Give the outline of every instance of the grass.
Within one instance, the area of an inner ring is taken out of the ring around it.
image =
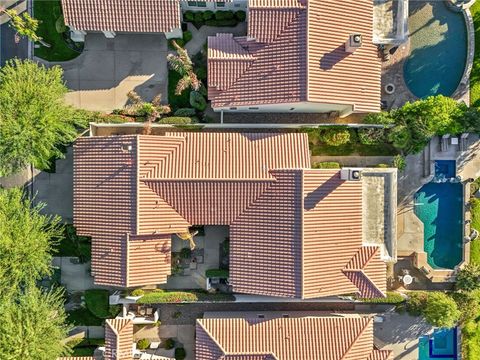
[[[371,298],[363,299],[361,298],[357,299],[365,303],[371,303],[392,304],[398,304],[403,303],[405,302],[405,298],[400,294],[396,292],[387,291],[386,295],[388,296],[385,298]]]
[[[173,112],[180,108],[189,108],[191,107],[189,99],[190,93],[189,89],[184,90],[181,95],[175,95],[175,89],[179,80],[181,79],[181,75],[175,71],[170,69],[168,71],[168,101],[171,107]]]
[[[480,199],[475,198],[471,198],[471,212],[472,218],[471,227],[479,231],[480,231]],[[474,264],[480,265],[480,237],[471,242],[470,257],[470,262]]]
[[[118,314],[119,310],[119,306],[109,306],[109,294],[108,290],[96,289],[93,289],[85,291],[85,301],[87,309],[95,316],[101,319],[105,319],[114,318]]]
[[[102,346],[105,344],[105,339],[84,339],[78,342],[78,343],[74,340],[72,344],[69,343],[70,346],[72,346],[72,356],[93,356],[94,352],[97,347]]]
[[[212,294],[205,291],[169,291],[158,289],[153,291],[146,293],[143,297],[138,300],[138,303],[146,304],[165,303],[171,303],[194,302],[200,301],[211,302],[219,302],[234,301],[234,297],[232,295],[219,293]]]
[[[480,106],[480,2],[476,2],[470,9],[473,19],[475,30],[475,52],[473,64],[470,79],[470,101],[471,105],[476,106]]]
[[[37,31],[37,34],[47,43],[51,45],[50,49],[42,45],[40,48],[35,49],[35,55],[43,59],[50,61],[65,61],[73,59],[79,55],[79,52],[75,51],[68,46],[61,33],[57,32],[55,24],[62,14],[60,0],[43,1],[37,0],[34,3],[34,17],[41,22]]]
[[[67,312],[67,321],[72,324],[76,326],[81,326],[79,325],[88,326],[101,326],[104,320],[97,317],[91,313],[88,309],[84,308],[81,308],[73,310]]]

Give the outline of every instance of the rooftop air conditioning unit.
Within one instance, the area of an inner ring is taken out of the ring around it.
[[[357,168],[342,168],[340,172],[340,174],[341,180],[350,181],[360,181],[361,179],[361,169]]]
[[[362,43],[362,35],[360,34],[351,34],[347,40],[345,44],[345,51],[351,53],[353,53],[356,49],[361,47]]]

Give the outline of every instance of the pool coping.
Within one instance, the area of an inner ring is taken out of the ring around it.
[[[468,105],[470,105],[470,76],[473,65],[474,56],[475,48],[475,37],[474,39],[475,30],[471,13],[468,7],[461,11],[464,17],[465,22],[467,30],[467,57],[464,71],[461,79],[456,89],[451,96],[453,98],[457,100],[462,100]]]

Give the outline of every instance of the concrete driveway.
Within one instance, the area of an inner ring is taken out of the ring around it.
[[[68,88],[72,90],[66,97],[67,102],[77,107],[92,110],[107,112],[123,107],[127,100],[127,93],[133,89],[148,101],[160,93],[167,99],[167,63],[166,58],[168,51],[167,42],[165,36],[161,34],[119,34],[113,39],[108,39],[102,34],[87,34],[85,41],[85,48],[81,55],[71,61],[58,63],[64,70],[64,77]],[[47,63],[52,66],[57,63]]]

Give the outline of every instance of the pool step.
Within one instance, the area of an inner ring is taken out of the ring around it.
[[[452,270],[435,270],[430,274],[431,278],[430,278],[433,283],[450,282],[455,282],[455,276]]]

